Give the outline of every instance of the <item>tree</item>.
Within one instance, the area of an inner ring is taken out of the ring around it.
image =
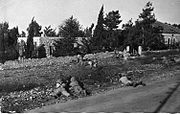
[[[152,49],[160,49],[164,48],[163,42],[164,43],[162,34],[161,33],[162,28],[160,27],[154,27],[153,24],[154,23],[156,22],[155,15],[156,14],[152,13],[154,9],[154,7],[153,7],[151,2],[148,2],[143,10],[142,14],[141,12],[139,16],[139,21],[136,22],[136,25],[139,30],[141,30],[141,33],[139,39],[139,43],[141,43],[141,44],[145,50],[149,47]]]
[[[42,33],[41,30],[42,27],[34,20],[34,16],[32,20],[31,19],[31,23],[30,23],[28,28],[27,29],[28,33],[27,44],[27,48],[26,52],[27,50],[26,55],[27,53],[26,57],[28,58],[32,58],[32,54],[34,50],[33,37],[37,36],[41,36]]]
[[[54,56],[59,57],[57,56],[61,56],[74,55],[75,54],[74,50],[74,46],[75,40],[73,37],[65,37],[61,39],[60,38],[57,42],[56,40],[56,43],[53,44],[55,45],[56,49],[54,52]]]
[[[6,23],[1,23],[0,26],[0,63],[4,63],[5,61],[5,56],[4,58],[5,52],[5,45],[4,34],[8,29],[9,26],[8,23],[4,22]]]
[[[134,33],[132,32],[135,31],[132,20],[132,17],[127,23],[122,25],[122,27],[123,31],[122,29],[121,39],[118,40],[120,40],[119,44],[122,45],[123,45],[123,47],[127,45],[130,45],[131,48],[133,43],[130,42],[133,42],[133,38],[132,38]]]
[[[152,24],[156,21],[154,13],[153,15],[152,12],[154,9],[154,7],[152,7],[152,3],[150,2],[148,2],[143,10],[143,11],[144,12],[140,13],[139,18],[140,19],[136,21],[136,25],[141,31],[142,32],[140,37],[139,38],[139,43],[141,43],[141,44],[145,49],[147,46],[149,38],[152,38],[148,36],[152,35],[151,34],[151,30],[152,32],[153,28]]]
[[[93,36],[92,41],[93,45],[92,43],[94,49],[98,49],[98,50],[102,48],[103,43],[103,39],[104,29],[105,31],[104,26],[104,6],[102,6],[98,16],[98,19],[96,27],[95,27]]]
[[[119,27],[117,26],[123,21],[119,19],[121,18],[121,17],[118,10],[116,11],[112,11],[107,14],[106,15],[106,16],[104,20],[105,25],[108,31],[109,30],[110,31],[115,30]]]
[[[30,24],[29,25],[28,29],[27,27],[28,35],[28,36],[31,35],[34,37],[38,37],[41,36],[42,32],[41,33],[42,26],[39,25],[34,19],[34,17],[33,17]]]
[[[75,17],[74,19],[72,15],[71,17],[65,20],[59,27],[59,31],[58,35],[62,37],[64,37],[64,38],[57,42],[57,47],[59,48],[55,51],[58,52],[58,50],[62,52],[61,55],[70,55],[75,54],[74,49],[74,44],[76,41],[78,36],[79,37],[84,37],[85,33],[84,35],[84,31],[83,31],[79,22]]]
[[[19,34],[18,27],[14,27],[11,29],[9,29],[9,36],[8,41],[8,45],[12,45],[12,46],[16,47]]]
[[[123,21],[119,19],[121,18],[121,17],[118,10],[116,11],[112,11],[107,14],[106,15],[105,19],[104,20],[104,24],[106,28],[107,33],[106,37],[107,35],[106,40],[106,46],[104,47],[110,47],[111,49],[117,47],[118,45],[118,38],[116,32],[117,29],[119,24]]]
[[[26,34],[23,30],[20,36],[22,37],[26,37]]]
[[[127,23],[122,25],[122,28],[125,30],[130,30],[128,29],[132,28],[133,24],[132,19],[132,17]]]
[[[147,50],[149,46],[152,49],[160,49],[164,48],[163,41],[163,37],[160,31],[161,31],[162,28],[158,28],[153,26],[153,24],[156,20],[155,18],[155,14],[153,13],[154,7],[152,7],[152,3],[150,2],[148,2],[143,9],[142,13],[140,13],[139,18],[136,22],[135,20],[135,27],[134,25],[130,31],[129,36],[128,34],[129,39],[125,41],[128,41],[128,44],[134,46],[134,48],[138,48],[136,47],[140,45],[142,46],[144,50]],[[130,39],[132,40],[129,40]],[[131,41],[133,42],[130,42]]]
[[[92,37],[92,30],[94,26],[94,23],[92,23],[91,27],[88,28],[88,26],[84,31],[84,36],[87,37]]]
[[[104,24],[103,26],[104,22],[104,6],[102,6],[100,12],[98,16],[98,19],[97,24],[95,28],[93,37],[100,37],[100,34],[101,36],[103,29],[104,31]]]
[[[45,27],[44,31],[44,35],[48,37],[55,37],[56,36],[56,32],[54,31],[57,29],[52,29],[51,26],[51,25],[47,27]]]
[[[176,27],[176,28],[180,29],[180,24],[173,24],[172,26]]]
[[[79,37],[84,36],[84,34],[82,30],[81,31],[81,26],[79,22],[75,17],[74,19],[72,15],[70,18],[65,20],[64,23],[59,26],[59,34],[58,32],[59,36],[64,37]]]
[[[9,24],[6,22],[2,23],[0,25],[0,62],[3,63],[6,61],[4,60],[8,60],[17,59],[18,57],[18,52],[16,48],[17,46],[16,47],[17,43],[17,36],[19,35],[18,28],[19,27],[14,27],[13,29],[9,29]]]

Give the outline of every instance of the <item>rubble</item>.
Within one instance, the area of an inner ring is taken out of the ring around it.
[[[144,77],[152,73],[152,77],[155,76],[153,72],[164,70],[165,66],[160,59],[160,56],[154,56],[154,60],[158,60],[156,62],[145,64],[140,61],[143,59],[134,60],[136,61],[130,61],[126,62],[129,63],[122,66],[122,62],[117,59],[113,58],[109,58],[111,53],[106,54],[102,53],[96,57],[92,57],[86,56],[89,60],[82,62],[87,63],[89,62],[88,66],[96,67],[98,64],[98,69],[83,69],[74,63],[76,63],[76,58],[70,57],[61,57],[54,59],[37,59],[27,60],[23,63],[17,63],[13,64],[8,61],[4,64],[10,66],[10,67],[3,66],[4,69],[18,68],[24,67],[26,65],[29,69],[16,69],[12,71],[7,69],[7,73],[11,72],[10,76],[18,77],[19,74],[21,77],[25,76],[31,81],[33,80],[29,77],[34,75],[39,77],[38,78],[34,77],[39,81],[36,82],[39,87],[34,87],[29,90],[23,90],[28,88],[24,82],[20,80],[16,83],[23,82],[24,85],[22,91],[15,91],[5,94],[3,100],[3,105],[2,109],[6,112],[15,110],[17,112],[21,112],[31,109],[44,106],[48,102],[54,101],[54,103],[67,101],[69,99],[73,99],[78,98],[84,94],[86,94],[88,90],[91,90],[91,96],[96,90],[98,94],[101,90],[105,91],[107,87],[114,86],[122,87],[122,85],[131,86],[146,85],[141,81],[136,81],[136,79],[140,80]],[[70,80],[69,81],[65,80],[61,81],[63,82],[62,86],[67,91],[62,93],[62,89],[57,90],[60,94],[56,100],[51,94],[56,91],[56,88],[60,87],[61,84],[55,84],[54,79],[60,78],[58,73],[61,73],[65,76],[61,78],[64,79],[68,75],[72,75],[78,78],[82,76],[83,83],[87,85],[86,90],[80,85],[78,80],[74,81]],[[48,86],[39,86],[47,83],[42,83],[42,77],[44,82],[44,75],[47,80]],[[97,57],[99,61],[93,66],[93,59]],[[124,78],[117,75],[118,72],[124,72]],[[80,87],[75,88],[69,85],[79,85]],[[1,71],[1,75],[5,77],[4,72],[5,71]],[[123,84],[123,80],[127,81],[129,83]],[[101,58],[105,58],[106,56],[107,60],[101,60]],[[178,61],[178,56],[173,60]],[[23,73],[29,75],[22,75]],[[42,66],[40,67],[34,67],[36,66]],[[147,59],[142,58],[146,61]],[[44,71],[42,72],[39,73],[39,71]],[[72,61],[73,63],[68,63]],[[36,70],[40,68],[41,70]],[[78,69],[75,68],[78,67]],[[28,73],[33,72],[34,73]],[[49,65],[47,66],[44,65]]]

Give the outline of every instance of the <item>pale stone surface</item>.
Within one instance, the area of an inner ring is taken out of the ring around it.
[[[142,53],[142,46],[138,46],[138,53],[141,57]]]
[[[130,46],[127,46],[126,49],[127,52],[131,51],[130,50]]]

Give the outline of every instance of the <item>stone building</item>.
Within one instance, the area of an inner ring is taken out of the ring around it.
[[[37,47],[42,47],[42,45],[45,49],[46,57],[51,57],[53,54],[55,50],[56,49],[54,44],[56,44],[56,40],[57,41],[61,39],[63,39],[63,37],[35,37],[33,38],[34,44],[35,49]],[[79,45],[83,45],[81,41],[82,41],[83,38],[81,37],[76,37],[76,42],[74,44],[74,48]],[[26,44],[27,42],[27,37],[18,37],[18,42],[21,42],[22,39]],[[37,50],[37,55],[38,57],[39,53]]]
[[[164,35],[165,44],[168,44],[166,45],[171,44],[172,44],[180,42],[180,29],[177,28],[171,25],[167,24],[157,21],[156,21],[154,25],[154,26],[158,27],[159,26],[163,28],[162,33],[163,37]]]

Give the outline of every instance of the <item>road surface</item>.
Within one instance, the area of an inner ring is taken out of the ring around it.
[[[170,112],[180,112],[180,74],[170,79],[169,79],[152,83],[144,87],[139,87],[135,88],[131,87],[121,88],[114,90],[108,91],[107,93],[101,94],[94,96],[83,98],[77,100],[71,101],[65,102],[67,103],[62,103],[46,106],[32,110],[31,110],[27,112],[34,113],[41,113],[46,112],[50,113],[63,112],[123,112]]]

